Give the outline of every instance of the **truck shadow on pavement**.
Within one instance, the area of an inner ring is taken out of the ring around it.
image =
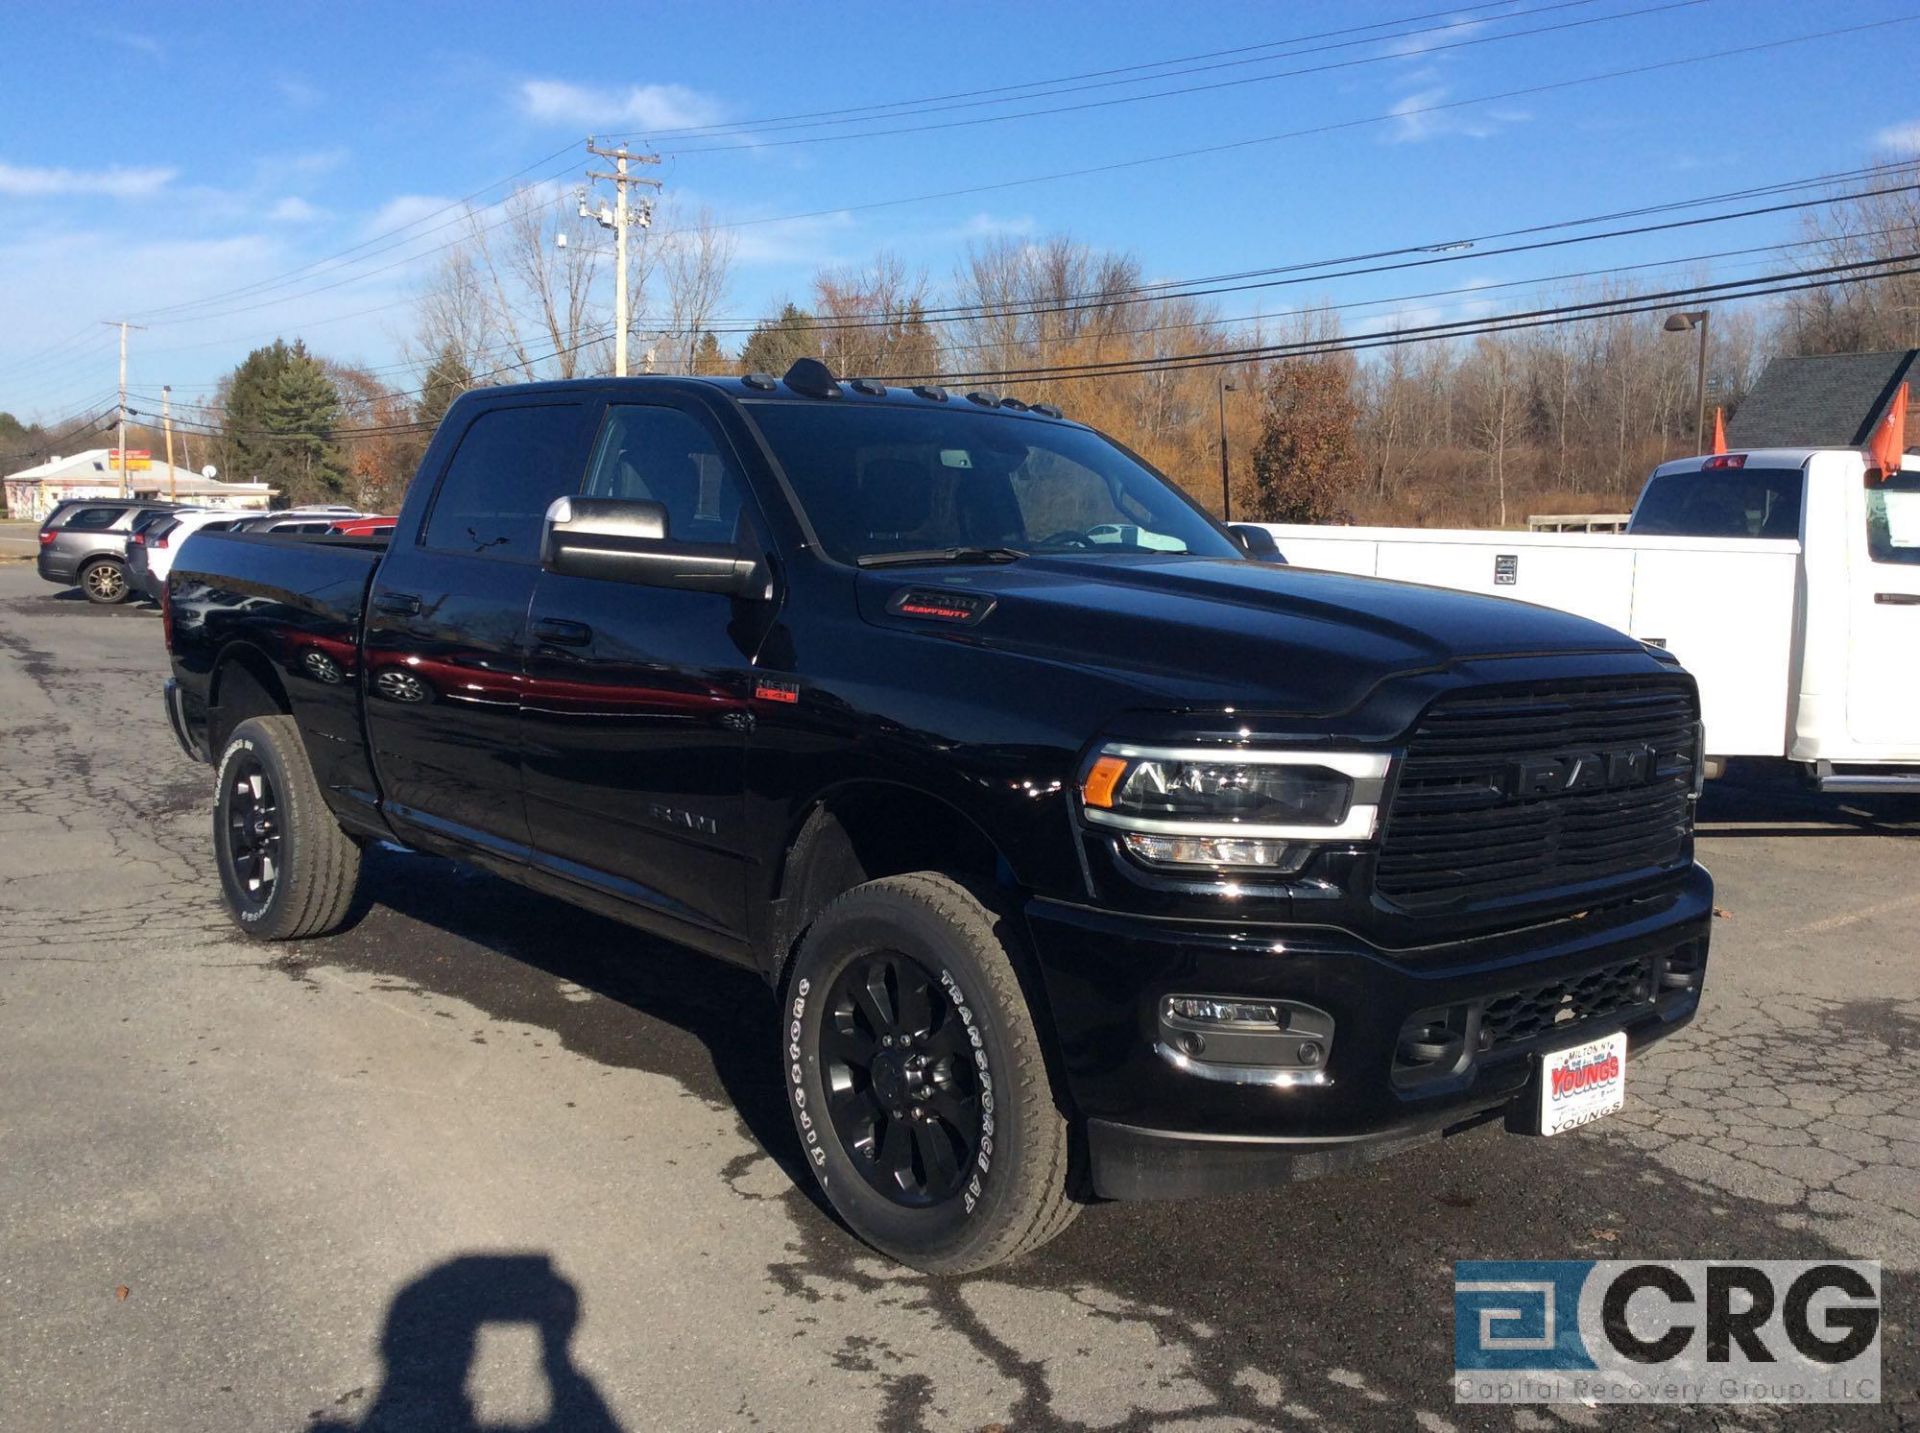
[[[1708,1107],[1690,1072],[1769,1085],[1764,1049],[1805,1032],[1748,1029],[1742,1020],[1704,1021],[1648,1056],[1638,1116],[1557,1140],[1518,1140],[1486,1127],[1372,1167],[1265,1195],[1091,1209],[1057,1241],[1020,1262],[968,1279],[924,1278],[879,1261],[831,1221],[801,1161],[774,1055],[777,1011],[759,977],[449,862],[381,849],[368,862],[369,913],[351,932],[300,947],[278,967],[296,975],[318,963],[366,972],[553,1032],[566,1048],[599,1063],[668,1075],[693,1096],[735,1113],[755,1146],[720,1170],[736,1197],[779,1201],[796,1228],[767,1264],[761,1315],[813,1324],[871,1309],[879,1324],[845,1327],[834,1363],[882,1391],[888,1430],[940,1422],[942,1367],[929,1341],[956,1337],[1015,1394],[1010,1428],[1140,1427],[1160,1416],[1403,1425],[1414,1407],[1427,1429],[1457,1428],[1452,1400],[1452,1260],[1466,1258],[1835,1258],[1867,1254],[1847,1217],[1819,1218],[1820,1200],[1841,1201],[1837,1169],[1766,1184],[1779,1133],[1749,1099]],[[1833,1083],[1897,1105],[1900,1069],[1881,1069],[1894,1086],[1861,1085],[1852,1067],[1901,1058],[1912,1015],[1888,1036],[1855,1030],[1858,1058]],[[1897,1319],[1888,1327],[1888,1394],[1914,1385]],[[775,1193],[748,1172],[771,1158],[789,1186]],[[1617,1409],[1613,1423],[1667,1422],[1657,1410]],[[1820,1026],[1836,1014],[1810,1007],[1785,1021]],[[1890,1271],[1890,1308],[1900,1307],[1911,1284]],[[1679,1131],[1688,1115],[1710,1127]],[[458,1340],[441,1363],[463,1358]]]
[[[323,1413],[308,1427],[310,1433],[478,1433],[482,1428],[468,1388],[483,1328],[493,1324],[530,1326],[539,1338],[541,1375],[546,1385],[548,1417],[538,1424],[514,1423],[517,1433],[621,1433],[621,1428],[591,1379],[572,1362],[571,1341],[580,1316],[580,1297],[574,1285],[556,1272],[546,1255],[534,1253],[466,1254],[441,1263],[401,1288],[389,1305],[380,1340],[384,1371],[381,1385],[361,1418],[349,1423]]]

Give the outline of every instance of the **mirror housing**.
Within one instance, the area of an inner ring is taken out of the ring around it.
[[[1284,563],[1284,559],[1271,532],[1259,525],[1246,523],[1230,523],[1229,530],[1235,541],[1248,556],[1256,560]]]
[[[558,574],[625,582],[636,585],[715,593],[755,599],[766,594],[767,580],[764,565],[728,544],[676,542],[669,537],[666,507],[657,502],[568,496],[554,500],[546,514],[542,531],[541,566]]]

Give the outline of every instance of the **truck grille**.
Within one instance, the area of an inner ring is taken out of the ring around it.
[[[1384,831],[1375,885],[1380,896],[1409,912],[1457,911],[1672,864],[1681,859],[1689,830],[1699,714],[1688,685],[1656,679],[1469,690],[1440,697],[1428,708],[1411,737]]]

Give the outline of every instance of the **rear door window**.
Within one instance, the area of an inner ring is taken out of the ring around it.
[[[61,523],[62,529],[76,531],[102,531],[110,529],[126,509],[113,507],[79,508]]]
[[[1742,468],[1670,473],[1652,478],[1631,521],[1630,530],[1634,534],[1727,538],[1797,539],[1800,533],[1803,469]]]
[[[531,562],[537,557],[542,520],[553,499],[579,491],[581,476],[578,437],[582,410],[579,404],[496,407],[480,414],[467,429],[441,481],[423,533],[422,545],[434,550]]]
[[[1869,483],[1866,495],[1868,551],[1875,563],[1920,565],[1920,472],[1902,472],[1884,483]]]

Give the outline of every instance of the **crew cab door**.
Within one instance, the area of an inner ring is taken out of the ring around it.
[[[1849,523],[1848,552],[1850,608],[1847,703],[1847,732],[1854,742],[1876,748],[1874,755],[1888,759],[1920,757],[1920,553],[1920,471],[1907,470],[1882,483],[1867,482],[1851,495],[1855,509]]]
[[[744,769],[751,714],[752,660],[772,618],[772,603],[544,571],[538,577],[528,623],[528,656],[521,728],[526,800],[535,860],[554,872],[684,926],[734,935],[745,929]],[[727,439],[696,405],[665,401],[607,405],[582,493],[586,496],[659,502],[666,508],[670,540],[755,543],[760,532],[739,463]]]
[[[523,632],[537,572],[541,522],[552,499],[576,491],[582,472],[593,404],[533,398],[485,405],[474,412],[406,539],[392,542],[370,593],[364,645],[367,725],[388,815],[398,829],[430,843],[452,839],[510,861],[525,859],[529,837],[520,787],[518,715],[524,669]]]

